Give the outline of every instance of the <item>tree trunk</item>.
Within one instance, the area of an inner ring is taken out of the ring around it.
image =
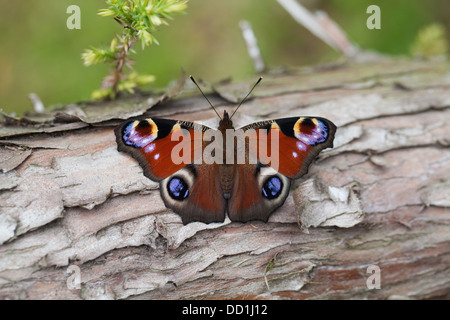
[[[182,87],[184,78],[162,97],[139,96],[102,104],[82,103],[19,118],[4,115],[4,122],[0,129],[0,211],[0,298],[25,299],[148,299],[246,299],[367,298],[371,299],[404,298],[424,299],[450,297],[450,143],[450,65],[446,62],[429,62],[398,59],[384,59],[362,63],[339,63],[309,68],[282,70],[268,74],[233,118],[236,126],[263,119],[307,115],[329,118],[338,126],[334,148],[323,151],[306,176],[296,181],[285,204],[270,217],[269,222],[204,224],[196,222],[183,226],[180,217],[164,207],[157,185],[145,177],[136,161],[117,151],[113,129],[124,118],[145,115],[187,120],[202,120],[212,126],[218,123],[213,111],[197,91],[188,90],[174,98]],[[248,81],[219,83],[208,93],[219,112],[232,111],[256,79]]]

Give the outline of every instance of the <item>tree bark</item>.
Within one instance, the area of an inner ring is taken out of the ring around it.
[[[269,222],[204,224],[196,222],[183,226],[179,216],[166,209],[160,197],[157,184],[144,177],[136,161],[117,151],[113,129],[123,119],[138,116],[154,116],[197,121],[213,126],[219,122],[203,97],[189,89],[173,98],[182,89],[184,77],[169,93],[162,96],[138,96],[102,104],[82,103],[19,118],[4,115],[5,119],[0,129],[0,244],[0,298],[21,299],[293,299],[365,298],[374,299],[405,298],[421,299],[450,297],[450,128],[450,65],[446,62],[416,61],[400,59],[383,59],[362,63],[347,62],[299,69],[278,70],[268,74],[233,119],[237,126],[263,119],[305,115],[327,117],[338,126],[334,148],[323,151],[304,177],[296,181],[285,204],[270,217]],[[218,83],[208,94],[220,113],[224,110],[231,112],[256,79],[247,81]]]

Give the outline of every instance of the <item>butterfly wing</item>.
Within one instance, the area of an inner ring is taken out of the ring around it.
[[[173,161],[172,152],[179,144],[182,136],[189,140],[191,149],[202,148],[201,134],[207,127],[202,126],[189,122],[183,122],[174,120],[154,118],[135,120],[126,121],[115,129],[116,141],[118,146],[118,150],[129,154],[138,161],[144,172],[147,177],[155,181],[160,181],[176,172],[195,160],[191,157],[188,161],[183,162],[179,161]],[[199,138],[201,143],[195,143],[195,137]],[[197,131],[201,135],[194,135]],[[190,154],[193,156],[194,152]]]
[[[245,222],[253,220],[258,220],[267,221],[271,213],[283,204],[289,193],[290,183],[290,179],[283,175],[278,173],[272,168],[268,166],[259,165],[254,166],[246,165],[237,165],[234,181],[234,185],[232,194],[228,202],[228,213],[230,220],[234,221]]]
[[[144,172],[145,176],[160,183],[161,196],[166,206],[181,216],[184,224],[196,220],[206,222],[223,221],[225,216],[225,200],[222,195],[219,184],[217,165],[213,164],[196,163],[196,157],[202,154],[203,150],[208,143],[204,141],[203,136],[208,127],[190,122],[156,118],[126,121],[115,129],[116,141],[118,146],[118,150],[129,154],[138,161]]]
[[[228,213],[232,221],[267,220],[271,213],[283,204],[289,193],[291,179],[297,179],[306,173],[311,163],[321,150],[332,146],[336,127],[332,122],[324,118],[312,117],[293,117],[254,123],[240,129],[246,132],[255,129],[255,135],[249,135],[246,152],[256,152],[258,161],[256,165],[238,164],[234,180],[234,186],[232,195],[228,203]]]
[[[318,117],[292,117],[273,120],[258,122],[242,128],[242,130],[247,131],[254,128],[258,142],[258,158],[261,162],[270,166],[282,174],[292,179],[297,179],[307,173],[308,168],[312,162],[323,149],[332,147],[335,133],[336,127],[332,122],[327,119]],[[266,154],[270,160],[267,161],[262,160]],[[277,153],[278,157],[274,157]]]
[[[226,204],[226,200],[224,199],[220,183],[220,178],[219,167],[214,164],[202,164],[197,166],[191,165],[187,166],[181,169],[169,177],[161,181],[160,188],[162,198],[166,206],[181,216],[184,225],[194,221],[200,221],[205,223],[218,222],[223,222],[225,218]]]

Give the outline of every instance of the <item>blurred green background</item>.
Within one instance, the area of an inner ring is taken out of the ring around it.
[[[180,76],[182,67],[188,73],[212,83],[226,78],[241,79],[254,75],[254,69],[239,27],[239,21],[244,19],[250,22],[258,41],[266,65],[270,67],[287,65],[298,66],[331,61],[341,56],[294,21],[288,13],[274,0],[189,0],[187,14],[174,17],[169,26],[161,26],[159,32],[155,34],[160,44],[148,47],[142,53],[139,44],[136,48],[137,54],[132,56],[136,61],[134,68],[141,73],[147,73],[157,76],[151,88],[162,88]],[[102,79],[108,72],[108,66],[100,65],[85,67],[81,59],[81,53],[90,46],[109,45],[114,33],[121,33],[121,26],[111,18],[98,16],[98,10],[107,7],[103,0],[24,0],[16,1],[0,0],[0,106],[4,111],[20,114],[33,108],[27,94],[36,93],[46,106],[89,100],[91,92],[99,87]],[[450,30],[450,0],[383,0],[298,0],[311,11],[323,10],[340,25],[352,41],[362,48],[395,55],[408,55],[419,30],[430,23],[440,22],[447,31],[447,38]],[[369,30],[366,26],[367,15],[366,10],[372,3],[381,7],[381,30]],[[66,27],[67,7],[74,4],[81,8],[81,30],[70,30]]]

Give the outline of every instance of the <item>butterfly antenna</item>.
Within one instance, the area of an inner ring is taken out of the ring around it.
[[[214,111],[218,116],[220,119],[221,121],[222,119],[221,117],[215,108],[203,92],[195,80],[192,75],[189,76],[190,78],[197,87],[201,93],[208,102]]]
[[[239,104],[231,115],[230,118],[231,119],[238,109],[242,104],[248,97],[254,89],[261,81],[263,79],[262,75],[257,81],[250,91],[249,92]]]

